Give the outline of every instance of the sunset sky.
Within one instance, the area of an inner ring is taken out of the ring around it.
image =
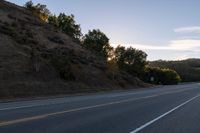
[[[110,38],[110,42],[113,46],[117,46],[119,44],[126,46],[126,47],[131,46],[140,49],[144,50],[148,55],[148,59],[151,60],[165,59],[166,60],[179,60],[189,58],[200,58],[200,0],[56,0],[33,0],[34,3],[41,3],[47,5],[51,12],[57,14],[61,12],[68,14],[74,14],[77,23],[82,25],[81,26],[83,33],[87,33],[89,29],[100,29]],[[7,0],[22,6],[28,0]]]

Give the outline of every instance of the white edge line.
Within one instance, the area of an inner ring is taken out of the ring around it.
[[[130,132],[131,133],[136,133],[142,130],[148,126],[159,120],[169,114],[183,106],[195,99],[199,97],[200,95],[198,95],[190,99],[179,105],[165,113],[152,120],[141,126]]]
[[[169,93],[165,93],[158,95],[153,95],[137,98],[129,99],[118,101],[102,104],[91,106],[82,107],[68,110],[63,111],[59,112],[50,113],[36,116],[23,118],[9,121],[6,121],[0,122],[0,127],[9,125],[19,123],[25,122],[33,120],[41,119],[46,117],[53,116],[66,113],[79,111],[89,109],[100,107],[111,105],[123,103],[136,100],[145,99],[155,97],[162,95],[169,94],[173,92],[167,92]],[[182,92],[180,91],[176,91],[176,93],[178,92]]]

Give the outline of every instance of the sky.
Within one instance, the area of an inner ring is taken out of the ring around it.
[[[81,25],[82,32],[87,34],[88,30],[96,29],[99,29],[105,33],[110,39],[110,44],[115,47],[118,45],[122,45],[127,47],[131,46],[135,48],[140,49],[144,51],[148,54],[148,60],[156,60],[160,59],[167,60],[180,60],[190,58],[200,58],[200,0],[32,0],[35,4],[40,3],[45,4],[52,13],[57,15],[61,12],[68,14],[74,14],[76,22]],[[28,0],[7,0],[20,5],[24,5]]]

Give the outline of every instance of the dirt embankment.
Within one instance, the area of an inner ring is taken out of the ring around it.
[[[1,0],[0,3],[0,98],[26,97],[63,94],[109,90],[114,89],[124,89],[132,87],[138,87],[145,86],[144,83],[128,74],[123,72],[118,73],[114,79],[111,77],[105,61],[100,57],[93,54],[89,51],[85,49],[77,42],[65,34],[64,34],[54,27],[42,22],[30,12],[24,8]]]

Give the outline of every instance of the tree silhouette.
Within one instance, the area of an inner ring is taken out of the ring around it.
[[[91,29],[88,33],[88,34],[85,35],[83,41],[83,46],[88,49],[97,53],[98,54],[103,56],[107,58],[111,54],[110,52],[114,49],[110,46],[109,42],[109,38],[102,32],[98,29],[96,30],[92,30],[91,32]]]
[[[80,38],[82,35],[80,25],[76,24],[76,22],[74,18],[74,15],[70,14],[72,15],[69,15],[69,16],[64,13],[60,13],[57,19],[59,28],[61,28],[62,32],[63,32],[76,39],[80,39]]]
[[[39,3],[36,5],[34,5],[32,1],[29,1],[25,3],[25,7],[32,12],[42,20],[46,22],[47,22],[48,18],[50,14],[50,12],[47,8],[47,6]]]
[[[144,72],[145,66],[147,65],[147,61],[146,60],[147,54],[144,52],[140,50],[135,49],[131,47],[127,48],[124,47],[119,45],[115,50],[115,57],[114,57],[120,69],[124,70],[131,74],[135,76],[141,77]]]

